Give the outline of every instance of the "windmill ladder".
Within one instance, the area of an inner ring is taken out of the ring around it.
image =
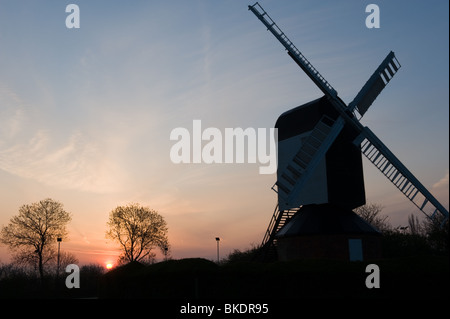
[[[277,204],[268,227],[265,233],[261,246],[263,249],[263,254],[262,258],[267,260],[271,258],[273,254],[276,254],[276,240],[275,236],[279,230],[281,230],[286,223],[297,213],[300,208],[285,210],[281,211],[278,204]]]

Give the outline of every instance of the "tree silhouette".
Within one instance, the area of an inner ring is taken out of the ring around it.
[[[382,232],[389,231],[391,227],[387,220],[389,216],[380,216],[383,206],[379,204],[373,203],[368,203],[355,209],[354,212],[362,218],[367,222]]]
[[[147,207],[143,207],[137,204],[132,204],[125,206],[119,206],[110,212],[109,220],[107,224],[108,230],[106,233],[106,237],[117,241],[121,246],[123,253],[121,260],[125,262],[140,261],[150,254],[153,248],[158,247],[164,252],[167,247],[168,250],[167,225],[163,217],[155,211]]]
[[[442,214],[438,214],[433,218],[425,218],[423,221],[423,227],[429,243],[433,250],[437,252],[442,253],[448,256],[449,252],[449,219],[445,219],[445,218]]]
[[[19,215],[12,217],[8,225],[3,227],[0,236],[0,242],[4,243],[13,251],[15,260],[25,264],[38,265],[39,274],[42,281],[44,274],[44,265],[55,256],[56,239],[60,237],[64,238],[67,234],[66,225],[71,219],[70,214],[64,210],[62,204],[49,198],[37,202],[29,205],[24,205],[19,208]]]

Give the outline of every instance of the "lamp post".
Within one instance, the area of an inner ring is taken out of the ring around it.
[[[218,237],[214,238],[216,239],[217,245],[217,263],[219,263],[219,246],[220,238]]]
[[[59,278],[60,261],[60,244],[62,240],[62,238],[60,237],[57,238],[58,246],[57,263],[57,278]]]

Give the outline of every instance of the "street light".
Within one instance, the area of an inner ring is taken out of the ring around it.
[[[60,244],[62,240],[61,236],[60,238],[59,236],[57,239],[58,244],[58,248],[57,263],[57,278],[59,277],[60,261]]]
[[[220,238],[218,237],[214,238],[216,239],[217,245],[217,263],[219,263],[219,246]]]

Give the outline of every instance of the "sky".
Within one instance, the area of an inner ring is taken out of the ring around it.
[[[271,189],[277,174],[259,174],[259,163],[188,163],[174,164],[169,155],[175,141],[169,139],[173,129],[184,128],[192,132],[194,120],[201,120],[202,128],[273,128],[280,113],[322,96],[321,92],[287,54],[282,46],[248,9],[249,1],[112,1],[0,0],[0,226],[6,225],[22,205],[49,198],[59,201],[72,215],[68,237],[62,241],[61,250],[74,254],[82,264],[114,262],[120,252],[118,245],[105,237],[108,215],[116,206],[137,203],[157,211],[167,220],[172,258],[200,257],[216,260],[216,237],[220,237],[220,256],[224,257],[235,249],[243,250],[261,243],[278,198]],[[375,1],[380,9],[380,28],[366,28],[366,3],[358,0],[328,1],[287,1],[261,0],[260,4],[298,48],[337,91],[344,102],[349,103],[389,52],[393,50],[402,67],[361,119],[448,209],[449,199],[449,1]],[[392,226],[405,226],[410,215],[423,216],[372,164],[363,159],[367,202],[380,203]],[[65,8],[72,2],[80,8],[80,28],[67,28]],[[5,246],[0,246],[0,262],[7,262],[11,255]]]

